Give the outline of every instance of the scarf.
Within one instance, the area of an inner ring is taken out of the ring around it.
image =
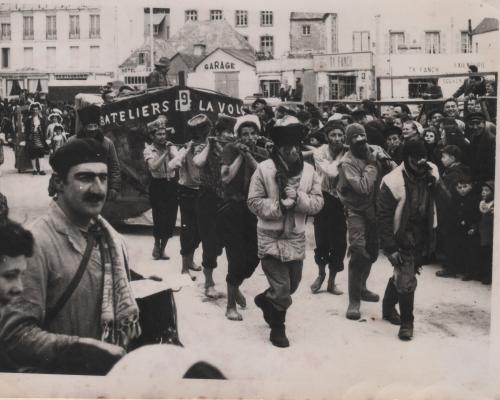
[[[139,310],[131,289],[129,282],[125,258],[125,256],[119,240],[115,235],[109,223],[99,216],[98,222],[89,229],[89,233],[94,235],[95,239],[100,251],[104,274],[103,275],[103,290],[101,316],[102,340],[109,343],[121,346],[126,349],[131,340],[140,336],[141,330],[139,323]]]

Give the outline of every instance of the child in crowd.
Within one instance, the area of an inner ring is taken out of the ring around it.
[[[492,264],[493,242],[494,207],[494,181],[489,181],[482,184],[481,199],[479,204],[479,208],[481,215],[479,225],[480,247],[480,278],[483,284],[491,284],[492,280]]]
[[[51,142],[51,149],[53,153],[58,149],[64,144],[68,141],[67,134],[68,133],[64,132],[64,127],[60,124],[56,124],[53,128],[53,134]]]

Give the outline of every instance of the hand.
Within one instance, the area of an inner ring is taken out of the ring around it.
[[[108,192],[108,200],[113,201],[117,199],[119,195],[119,192],[115,189],[110,189]]]
[[[286,188],[285,186],[285,192],[287,196],[287,198],[295,201],[297,198],[297,190],[293,188],[287,186]]]
[[[187,152],[191,151],[194,145],[193,141],[192,140],[188,142],[186,147],[187,151]]]
[[[403,262],[401,255],[398,251],[397,251],[387,256],[392,266],[397,268],[401,266]]]
[[[289,209],[293,207],[295,205],[295,201],[291,199],[287,198],[288,199],[281,199],[280,201],[283,206],[285,209]]]
[[[249,152],[250,150],[248,146],[242,143],[237,143],[237,145],[236,145],[239,150],[245,153]]]

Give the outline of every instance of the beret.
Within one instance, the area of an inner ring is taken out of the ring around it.
[[[69,170],[74,166],[85,163],[103,163],[107,164],[108,159],[106,150],[101,143],[93,139],[87,138],[74,138],[58,149],[50,158],[49,162],[53,170],[57,173],[65,176]]]

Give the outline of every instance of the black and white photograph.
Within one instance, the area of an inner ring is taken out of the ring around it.
[[[500,400],[500,277],[495,220],[497,84],[500,63],[499,0],[316,0],[304,1],[254,0],[42,0],[0,1],[0,398],[78,398],[426,400]]]

